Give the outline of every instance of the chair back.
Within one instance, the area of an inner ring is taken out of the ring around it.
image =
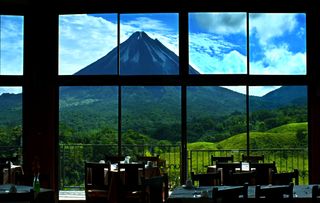
[[[272,172],[272,184],[275,185],[284,185],[288,184],[294,180],[295,185],[299,185],[299,173],[298,169],[294,169],[294,171],[290,172],[284,172],[278,173]]]
[[[85,162],[85,191],[94,189],[101,190],[108,190],[109,180],[105,178],[108,176],[106,175],[110,170],[110,164],[106,163],[90,162]]]
[[[242,154],[242,160],[243,162],[258,163],[264,163],[264,155],[246,155]]]
[[[124,180],[124,186],[125,186],[127,190],[137,190],[135,189],[141,190],[141,185],[143,185],[145,174],[145,165],[143,164],[120,164],[122,163],[118,164],[118,168],[119,172],[122,172],[124,168],[125,177]]]
[[[191,179],[194,186],[197,181],[199,186],[216,186],[221,185],[221,171],[213,173],[200,174],[196,174],[193,172],[191,172]]]
[[[0,184],[11,183],[11,163],[9,162],[5,163],[0,163]]]
[[[230,187],[219,190],[217,187],[213,188],[212,194],[213,202],[214,203],[223,203],[240,202],[242,199],[242,202],[246,202],[246,201],[248,197],[248,186],[249,185],[245,184],[241,186],[230,186]]]
[[[217,156],[211,155],[211,165],[213,165],[217,163],[218,162],[224,162],[222,163],[232,162],[234,161],[234,157],[233,155],[229,156]]]
[[[270,185],[263,187],[262,187],[259,185],[256,186],[255,197],[260,200],[262,199],[267,201],[278,200],[292,200],[293,198],[293,183],[291,183],[287,185],[279,185],[273,186],[275,185]]]
[[[168,195],[168,178],[167,174],[163,174],[165,175],[158,176],[154,176],[148,179],[147,180],[146,178],[144,183],[146,187],[146,190],[148,194],[148,198],[150,203],[162,203],[167,201]]]
[[[34,201],[34,192],[32,189],[28,192],[24,192],[10,193],[0,193],[0,202],[9,203],[21,203],[33,203]]]
[[[246,182],[249,185],[255,185],[256,183],[256,171],[241,171],[239,172],[230,172],[230,185],[244,185]]]
[[[320,198],[320,189],[319,185],[313,185],[312,188],[312,203],[320,202],[318,201]]]
[[[251,163],[250,166],[252,171],[254,169],[256,172],[256,184],[259,185],[267,185],[272,183],[272,174],[273,170],[275,172],[277,171],[276,167],[275,162],[271,162],[273,163]]]

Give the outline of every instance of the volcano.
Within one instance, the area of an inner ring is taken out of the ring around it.
[[[134,32],[127,40],[120,44],[120,74],[123,75],[179,75],[179,57],[165,46],[157,39],[153,39],[148,36],[145,32]],[[75,75],[112,75],[117,74],[117,65],[118,57],[117,46],[109,52],[109,53],[86,67],[75,73]],[[189,66],[189,74],[200,74],[193,67]]]

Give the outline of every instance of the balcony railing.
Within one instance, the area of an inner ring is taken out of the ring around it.
[[[63,190],[77,189],[82,190],[84,186],[84,161],[98,161],[104,159],[105,154],[116,154],[117,149],[117,145],[69,144],[60,144],[60,156],[59,171],[60,189]],[[299,169],[300,184],[308,184],[308,150],[305,148],[293,148],[291,149],[258,149],[250,150],[250,154],[264,154],[266,163],[276,161],[277,171],[291,171],[294,169]],[[122,149],[124,153],[132,156],[132,154],[139,155],[160,155],[160,158],[165,160],[166,165],[162,168],[169,174],[170,184],[172,188],[180,184],[180,145],[123,145]],[[211,164],[211,155],[217,156],[234,155],[235,161],[241,161],[242,154],[246,154],[248,152],[244,149],[228,150],[207,150],[188,150],[188,170],[198,172],[206,172],[207,166]],[[22,151],[21,147],[0,146],[0,153],[5,156],[19,155],[20,159],[20,163],[22,163]]]
[[[83,189],[84,171],[84,163],[86,160],[91,161],[98,161],[104,158],[105,154],[116,154],[117,145],[102,145],[80,144],[67,145],[63,144],[60,147],[60,189]],[[276,161],[277,171],[291,171],[296,168],[300,171],[300,184],[308,183],[308,154],[307,149],[301,148],[295,148],[293,149],[260,149],[250,150],[250,154],[264,154],[266,163],[269,162]],[[123,145],[122,149],[125,154],[131,155],[135,152],[135,155],[152,155],[156,154],[160,155],[160,158],[166,161],[166,165],[164,169],[168,173],[171,187],[174,187],[180,184],[180,145],[162,145],[158,146],[152,145]],[[206,172],[207,166],[210,165],[211,155],[220,156],[233,154],[236,161],[241,161],[242,154],[246,154],[247,150],[238,149],[236,150],[188,150],[188,171]]]

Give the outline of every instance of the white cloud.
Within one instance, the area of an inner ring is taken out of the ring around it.
[[[23,75],[23,17],[19,16],[13,16],[1,15],[1,29],[0,42],[1,49],[0,74],[5,75]]]
[[[232,74],[230,73],[241,74],[246,73],[246,56],[241,54],[235,49],[240,47],[238,46],[226,41],[222,38],[217,36],[205,34],[190,34],[190,43],[189,50],[190,64],[202,74]]]
[[[297,25],[296,14],[286,14],[280,13],[274,14],[263,13],[265,14],[250,14],[249,22],[249,26],[250,30],[249,31],[250,35],[254,35],[259,39],[259,43],[262,45],[268,45],[273,38],[282,36],[289,32],[292,32]]]
[[[15,94],[22,93],[22,87],[0,87],[0,95],[2,95],[4,93],[11,93]]]
[[[210,32],[212,33],[224,35],[235,34],[245,34],[246,32],[246,13],[193,13],[192,16],[194,16],[198,24],[198,26],[206,32]]]
[[[59,22],[60,24],[59,28],[60,33],[59,34],[60,38],[59,45],[59,74],[73,74],[79,70],[83,68],[107,54],[110,51],[117,45],[117,25],[100,17],[89,16],[85,14],[81,15],[70,15],[60,16]]]
[[[306,53],[299,53],[301,52],[295,53],[288,51],[288,46],[284,45],[272,48],[265,50],[264,55],[261,60],[250,62],[250,74],[262,74],[285,75],[285,74],[289,75],[306,74]]]
[[[100,17],[91,16],[84,14],[79,15],[66,15],[60,17],[60,24],[59,69],[59,74],[65,74],[67,75],[72,74],[104,56],[117,46],[117,24]],[[161,21],[145,17],[140,17],[130,21],[125,21],[120,24],[120,43],[126,40],[133,33],[137,31],[144,31],[152,38],[156,38],[171,50],[178,54],[178,34],[172,31]]]

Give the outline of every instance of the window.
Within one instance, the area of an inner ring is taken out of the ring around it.
[[[189,55],[190,61],[189,74],[196,74],[198,72],[202,74],[243,74],[247,73],[247,47],[246,18],[246,13],[189,13]]]
[[[0,15],[0,75],[22,75],[23,73],[23,25],[24,21],[22,16]]]

